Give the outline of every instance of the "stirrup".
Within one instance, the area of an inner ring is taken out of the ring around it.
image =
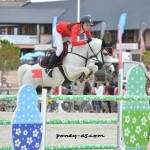
[[[52,78],[53,77],[52,74],[53,69],[50,69],[47,71],[47,75]]]

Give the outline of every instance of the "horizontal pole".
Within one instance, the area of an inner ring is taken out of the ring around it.
[[[122,96],[118,95],[113,96],[115,95],[104,96],[106,95],[102,96],[92,95],[50,95],[50,99],[57,101],[60,100],[71,101],[69,100],[79,101],[86,100],[90,101],[88,100],[101,101],[129,101],[133,100],[134,101],[136,100],[141,101],[139,100],[144,101],[142,100],[146,101],[150,101],[150,96],[144,95],[145,96],[137,95],[131,95],[133,96],[126,95]],[[15,95],[0,95],[0,100],[16,100],[17,98],[17,96]],[[41,96],[37,97],[40,99],[41,99]]]
[[[13,150],[12,147],[13,146],[0,146],[0,150]]]
[[[99,145],[94,145],[90,144],[92,145],[72,145],[58,146],[47,146],[46,145],[45,150],[56,150],[54,149],[63,150],[72,150],[70,149],[74,150],[78,150],[85,149],[83,150],[87,149],[91,149],[89,150],[94,149],[116,149],[119,147],[115,144],[111,144]]]
[[[16,88],[0,88],[1,91],[6,90],[10,90],[8,91],[14,90],[18,91],[20,89]]]
[[[46,120],[46,124],[117,124],[117,119],[92,119],[88,118],[90,119],[52,119]],[[0,125],[9,125],[11,124],[11,120],[0,120]]]
[[[148,101],[150,100],[150,96],[144,95],[146,96],[141,96],[141,95],[139,96],[135,95],[129,96],[130,95],[126,96],[114,95],[107,96],[103,95],[105,96],[89,95],[52,95],[49,97],[53,100],[63,100],[68,101],[72,100],[77,101],[87,100],[88,101],[92,100],[97,101],[129,101],[133,100],[133,101],[137,100],[141,101],[140,100]]]
[[[17,95],[0,95],[0,100],[6,101],[4,100],[8,101],[11,100],[11,101],[15,100],[16,102],[17,98]]]
[[[45,146],[45,150],[53,150],[57,149],[62,150],[73,150],[77,149],[75,150],[88,149],[116,149],[119,147],[115,144],[110,144],[98,145],[94,145],[90,144],[92,145],[67,145],[53,146],[54,145],[50,146]],[[8,146],[4,147],[0,147],[0,150],[12,150],[12,147],[11,146]]]
[[[11,125],[11,120],[0,120],[0,125]]]
[[[17,95],[0,95],[0,101],[16,101],[17,99]],[[43,98],[39,95],[38,98],[40,100]]]
[[[117,124],[117,120],[115,119],[49,119],[51,120],[46,120],[46,124]]]

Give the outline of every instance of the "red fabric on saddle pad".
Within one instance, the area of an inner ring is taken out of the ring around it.
[[[40,69],[34,69],[36,70],[32,70],[32,74],[33,72],[32,77],[33,78],[42,78],[42,70]]]

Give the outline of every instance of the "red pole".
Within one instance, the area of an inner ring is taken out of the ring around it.
[[[122,69],[122,40],[121,35],[120,26],[118,26],[118,34],[119,48],[119,57],[118,61],[119,69]]]

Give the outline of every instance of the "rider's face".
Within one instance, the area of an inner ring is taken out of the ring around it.
[[[91,28],[90,24],[86,23],[83,24],[83,29],[86,31],[90,29]]]

